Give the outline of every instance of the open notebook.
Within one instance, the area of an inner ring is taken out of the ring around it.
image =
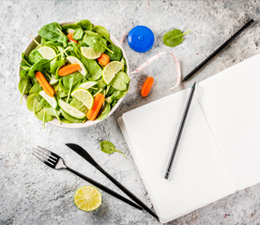
[[[172,150],[174,142],[190,89],[173,94],[125,113],[118,121],[122,131],[149,195],[155,210],[162,222],[167,222],[213,202],[235,192],[260,182],[260,166],[260,55],[256,55],[198,84],[196,89],[177,152],[169,180],[164,179],[165,172]]]

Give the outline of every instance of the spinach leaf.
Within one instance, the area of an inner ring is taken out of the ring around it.
[[[30,69],[28,74],[30,77],[34,77],[35,76],[35,72],[39,71],[41,72],[45,72],[49,70],[50,66],[50,61],[46,59],[41,59],[41,60],[34,64]]]
[[[102,26],[95,26],[92,28],[92,32],[93,31],[101,35],[107,40],[111,43],[113,42],[110,40],[110,34],[108,30]]]
[[[20,63],[21,68],[24,70],[29,71],[31,67],[32,66],[28,66],[28,65],[24,63]]]
[[[163,42],[166,46],[171,47],[173,47],[177,46],[182,43],[184,39],[183,36],[191,31],[187,31],[186,33],[182,33],[182,31],[178,29],[174,29],[174,30],[167,32],[163,37]]]
[[[20,104],[22,103],[22,99],[24,95],[29,94],[29,92],[32,86],[30,81],[29,78],[21,78],[18,85],[19,90],[21,94],[21,97]]]
[[[63,87],[62,83],[62,79],[60,79],[59,82],[59,84],[55,85],[54,88],[57,98],[63,98],[67,96],[68,96],[68,91],[67,89]]]
[[[67,104],[70,97],[70,95],[73,89],[79,85],[82,81],[83,77],[79,72],[75,72],[75,73],[69,75],[62,78],[62,83],[64,87],[68,90],[67,102]]]
[[[49,110],[48,108],[44,108],[39,111],[35,113],[35,115],[39,120],[43,121],[43,129],[45,128],[45,124],[47,121],[51,121],[53,120],[53,116],[49,114]]]
[[[100,79],[102,75],[102,70],[98,63],[97,64],[96,60],[90,59],[88,59],[83,56],[82,58],[81,56],[81,60],[84,65],[88,71],[89,72],[87,76],[87,79],[92,81],[95,80],[93,81]]]
[[[128,87],[128,85],[130,81],[130,80],[126,73],[122,71],[118,72],[110,83],[111,86],[120,91],[126,91]]]
[[[82,20],[76,23],[76,24],[81,26],[83,29],[87,30],[91,30],[93,25],[92,24],[89,20]]]
[[[25,55],[25,53],[22,53],[21,57],[23,62],[28,66],[31,67],[31,65],[28,61]]]
[[[65,60],[61,59],[62,60],[52,60],[50,63],[50,72],[55,75],[55,79],[59,79],[58,71],[64,64],[65,66]]]
[[[27,106],[27,107],[30,111],[35,112],[35,113],[40,111],[43,108],[41,100],[43,98],[38,94],[32,94],[30,95],[29,95],[26,102]]]
[[[77,28],[81,28],[81,26],[77,24],[64,24],[66,25],[62,25],[62,31],[66,32],[67,33],[68,33],[68,29],[76,30]]]
[[[76,40],[81,40],[84,34],[83,30],[81,29],[83,28],[77,28],[73,34],[73,39]]]
[[[20,71],[20,77],[23,78],[29,77],[28,76],[28,71],[30,70],[26,70],[24,69]],[[29,67],[29,69],[30,69],[30,68]]]
[[[115,152],[118,152],[124,155],[125,159],[126,158],[125,154],[121,151],[115,149],[115,148],[114,144],[108,141],[101,141],[100,143],[101,151],[105,152],[103,153],[111,154]]]
[[[38,94],[42,89],[39,83],[35,83],[30,90],[29,94],[31,95],[32,94]]]
[[[124,91],[126,92],[116,91],[113,93],[113,97],[115,97],[115,99],[119,100],[120,99],[128,92]]]
[[[69,121],[62,117],[60,118],[61,122],[69,124],[73,123]]]
[[[104,79],[101,79],[97,81],[97,86],[100,88],[104,89],[106,87],[106,83],[102,80]]]
[[[115,53],[112,53],[106,50],[105,54],[106,53],[109,57],[111,62],[112,61],[120,61],[121,57],[122,57],[122,53],[121,49],[117,46],[113,44],[109,44],[108,47],[108,48],[114,52]]]
[[[107,97],[111,95],[112,95],[115,90],[112,86],[107,86],[107,91],[106,89],[105,96]]]
[[[106,40],[98,36],[90,35],[85,35],[83,39],[83,42],[87,44],[87,45],[95,50],[95,51],[103,53],[107,48]]]
[[[42,45],[48,41],[44,38],[42,36],[41,38],[41,43],[40,41],[41,45]]]
[[[102,107],[101,112],[102,112],[98,118],[96,119],[98,120],[102,120],[106,118],[110,112],[111,110],[110,104],[106,103],[104,107]]]
[[[62,43],[65,48],[67,46],[67,42],[68,40],[67,36],[62,33],[62,27],[57,22],[53,22],[53,23],[48,24],[42,27],[38,32],[38,34],[42,37],[46,39],[54,42],[56,41]]]
[[[34,64],[42,59],[43,59],[42,55],[39,53],[37,49],[33,49],[29,54],[28,57],[28,61],[32,64]]]

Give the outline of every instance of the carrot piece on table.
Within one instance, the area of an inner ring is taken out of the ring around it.
[[[73,73],[79,70],[80,69],[80,65],[76,63],[75,64],[71,64],[64,66],[61,68],[60,68],[58,72],[59,76],[65,76]]]
[[[54,96],[54,90],[50,84],[48,82],[42,73],[38,71],[37,73],[36,71],[36,76],[35,74],[37,80],[43,89],[46,93],[47,94],[52,97]]]
[[[154,80],[154,78],[150,77],[148,77],[143,85],[141,92],[142,97],[146,97],[149,93],[153,84]]]
[[[102,106],[105,99],[105,96],[103,94],[99,93],[95,96],[94,101],[94,103],[92,108],[87,112],[87,118],[90,120],[94,121],[96,118]]]
[[[77,45],[77,41],[73,39],[73,33],[68,33],[70,34],[67,34],[68,39],[71,41],[75,42]]]
[[[104,53],[102,53],[100,57],[98,59],[99,64],[103,66],[106,66],[110,61],[110,60],[109,56]]]

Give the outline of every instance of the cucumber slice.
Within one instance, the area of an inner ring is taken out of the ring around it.
[[[59,105],[64,112],[77,119],[85,119],[86,117],[86,115],[82,112],[74,107],[68,104],[61,100],[59,100]]]
[[[88,88],[92,87],[98,83],[95,81],[88,81],[86,82],[85,82],[79,85],[81,86],[77,87],[79,88],[90,89]]]
[[[64,118],[71,123],[82,123],[84,120],[77,119],[73,117],[72,118],[69,114],[65,113],[62,109],[61,112]]]
[[[52,97],[45,93],[45,91],[40,91],[39,94],[52,106],[55,110],[57,107],[57,102],[55,98],[56,97]]]
[[[80,65],[80,67],[79,72],[84,76],[88,75],[87,74],[87,71],[85,67],[81,61],[77,58],[73,56],[68,56],[67,59],[71,64],[75,64],[76,63]]]
[[[69,28],[67,29],[67,33],[71,34],[72,32],[72,35],[75,31],[75,29]]]

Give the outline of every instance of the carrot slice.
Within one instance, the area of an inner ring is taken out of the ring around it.
[[[100,57],[98,59],[99,64],[103,66],[106,66],[110,61],[110,60],[109,56],[104,53],[102,53]]]
[[[75,42],[77,45],[77,41],[73,39],[73,33],[68,33],[70,34],[67,34],[68,39],[71,41]]]
[[[149,93],[154,82],[154,78],[150,77],[148,77],[143,85],[141,92],[142,97],[146,97]]]
[[[37,73],[36,71],[36,76],[35,74],[37,80],[43,89],[46,93],[47,94],[52,97],[54,96],[54,90],[50,84],[48,82],[42,73],[38,71]]]
[[[105,99],[105,96],[103,94],[99,93],[95,96],[94,101],[94,103],[92,108],[87,112],[87,118],[90,120],[94,121],[96,118],[102,106]]]
[[[65,76],[73,73],[79,70],[80,69],[80,65],[76,63],[75,64],[71,64],[64,66],[61,68],[60,68],[58,72],[59,76]]]

